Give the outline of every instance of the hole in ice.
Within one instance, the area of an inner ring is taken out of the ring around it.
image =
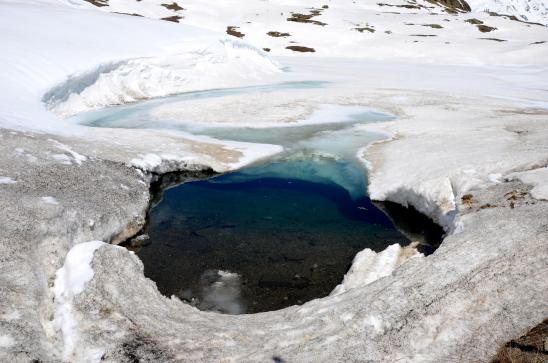
[[[209,179],[185,183],[164,191],[162,200],[151,210],[146,232],[150,238],[137,252],[145,267],[145,275],[155,281],[161,292],[167,296],[175,295],[203,310],[209,310],[232,314],[253,313],[278,309],[328,295],[341,280],[356,253],[365,248],[381,251],[392,243],[409,244],[410,239],[396,228],[390,218],[372,203],[364,192],[363,179],[359,183],[361,192],[337,183],[338,176],[352,176],[352,172],[359,171],[349,161],[318,158],[309,156],[302,158],[284,158]],[[422,229],[412,229],[413,239],[434,229],[426,223]],[[413,218],[400,212],[395,214],[396,224],[402,224],[398,219],[409,220],[411,225],[415,224]],[[329,181],[329,173],[337,176]]]

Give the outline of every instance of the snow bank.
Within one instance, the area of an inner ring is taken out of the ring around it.
[[[134,59],[100,66],[89,72],[72,76],[65,82],[55,87],[44,96],[44,100],[50,109],[59,115],[67,116],[107,106],[127,103],[150,98],[155,98],[183,92],[229,87],[239,84],[243,81],[258,81],[268,74],[280,72],[279,67],[262,52],[240,41],[222,38],[217,41],[202,47],[194,44],[194,49],[185,49],[179,53],[167,56]]]
[[[393,244],[381,252],[377,253],[372,250],[367,248],[358,253],[354,259],[351,267],[344,277],[343,282],[334,289],[330,295],[338,295],[355,288],[364,286],[377,280],[383,277],[391,275],[394,270],[405,262],[410,258],[424,257],[417,251],[414,244],[402,248],[399,244]]]
[[[101,354],[95,350],[89,348],[85,350],[78,342],[78,320],[73,311],[73,301],[77,295],[83,291],[86,284],[93,278],[94,274],[91,264],[95,251],[106,243],[99,241],[92,241],[75,245],[67,254],[63,267],[57,271],[54,288],[56,306],[53,324],[56,329],[61,332],[63,344],[63,359],[67,361],[99,361]]]
[[[28,1],[0,3],[0,67],[5,71],[0,74],[0,126],[60,133],[84,131],[47,112],[42,102],[62,116],[105,106],[187,91],[240,86],[263,83],[268,75],[280,73],[279,66],[258,49],[239,40],[196,27],[137,17],[106,13],[87,6],[71,7],[62,2]]]
[[[62,142],[51,140],[60,151],[48,156],[66,165],[82,166],[86,161],[97,157],[127,164],[143,159],[141,164],[150,164],[148,154],[154,154],[154,166],[172,164],[170,172],[186,166],[206,165],[222,172],[280,151],[280,147],[223,143],[218,140],[203,141],[191,136],[186,137],[167,131],[163,132],[93,128],[75,124],[60,117],[112,105],[188,91],[248,86],[266,83],[271,75],[274,79],[281,71],[277,63],[269,59],[264,52],[239,40],[206,30],[174,23],[124,15],[105,13],[92,6],[78,6],[79,2],[46,0],[28,0],[16,2],[0,2],[0,84],[0,127],[23,131],[39,132],[70,137],[77,142],[66,139]],[[90,144],[77,146],[83,142]]]

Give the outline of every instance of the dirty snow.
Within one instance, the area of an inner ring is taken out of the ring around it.
[[[523,172],[513,173],[508,176],[509,179],[518,179],[525,183],[534,186],[530,193],[534,198],[539,199],[548,200],[548,167],[543,168],[539,168]]]

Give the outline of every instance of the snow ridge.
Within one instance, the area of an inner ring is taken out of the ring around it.
[[[70,116],[78,113],[109,106],[133,102],[144,99],[161,97],[183,92],[234,86],[244,79],[248,81],[257,81],[266,75],[281,72],[280,67],[263,52],[254,47],[237,40],[226,38],[204,48],[196,48],[168,56],[140,58],[102,65],[87,73],[71,76],[63,83],[54,87],[44,95],[43,100],[49,109],[62,116]]]

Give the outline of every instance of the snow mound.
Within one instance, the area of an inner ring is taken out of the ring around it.
[[[91,357],[101,356],[94,352],[85,351],[84,356],[80,356],[78,348],[78,320],[75,315],[73,307],[73,301],[77,295],[83,291],[87,282],[93,278],[94,274],[91,264],[95,251],[106,244],[101,241],[92,241],[75,245],[67,254],[64,265],[57,271],[54,288],[56,307],[55,318],[53,322],[55,328],[61,332],[64,346],[63,359],[67,361],[95,361]]]
[[[344,277],[343,282],[336,287],[331,293],[331,295],[338,295],[355,288],[364,286],[381,278],[391,275],[394,270],[405,262],[410,258],[423,257],[423,255],[417,251],[414,244],[402,248],[399,244],[394,244],[389,246],[384,250],[378,253],[372,250],[367,248],[358,253],[354,259],[351,267]]]
[[[280,67],[263,52],[254,47],[240,41],[221,37],[217,42],[203,47],[193,47],[180,53],[166,56],[139,58],[102,65],[87,73],[73,75],[63,83],[51,89],[43,98],[49,109],[62,116],[70,116],[78,113],[109,106],[133,102],[144,99],[160,97],[184,92],[235,86],[244,81],[258,81],[266,75],[281,72]]]

